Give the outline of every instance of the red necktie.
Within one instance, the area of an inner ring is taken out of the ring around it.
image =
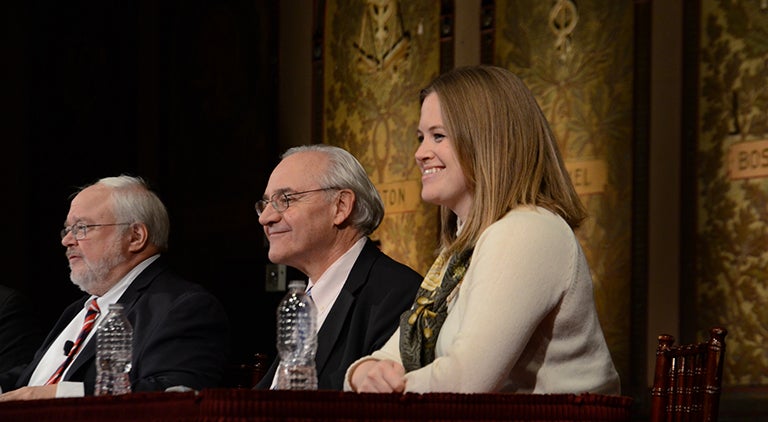
[[[67,355],[64,361],[49,379],[46,383],[46,385],[58,383],[61,379],[63,373],[70,364],[94,326],[96,318],[100,312],[96,299],[92,299],[87,310],[83,326],[74,344]]]

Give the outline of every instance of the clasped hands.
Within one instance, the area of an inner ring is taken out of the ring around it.
[[[393,392],[402,393],[405,389],[405,369],[401,364],[390,360],[372,360],[362,362],[355,367],[350,377],[350,384],[355,392],[389,393]]]

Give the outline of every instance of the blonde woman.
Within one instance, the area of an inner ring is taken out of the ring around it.
[[[517,76],[504,69],[485,65],[455,69],[438,77],[421,94],[422,105],[418,132],[419,146],[414,156],[422,173],[422,199],[441,206],[441,252],[422,283],[411,309],[402,314],[399,328],[381,349],[353,363],[346,372],[345,389],[361,392],[450,392],[583,393],[620,394],[620,384],[595,310],[590,271],[574,231],[587,215],[572,185],[548,123],[530,91]]]

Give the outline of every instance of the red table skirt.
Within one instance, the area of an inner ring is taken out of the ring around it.
[[[630,421],[631,397],[588,394],[574,395],[480,394],[457,394],[441,393],[419,394],[363,394],[332,391],[256,391],[240,389],[205,390],[199,393],[139,393],[113,397],[93,397],[12,402],[0,403],[0,421],[157,421],[272,421],[276,420],[297,421],[361,421],[365,420],[392,421],[483,421],[493,420],[516,421]]]

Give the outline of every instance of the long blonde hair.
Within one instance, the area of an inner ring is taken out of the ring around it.
[[[586,211],[571,182],[549,124],[531,92],[517,76],[503,68],[481,65],[454,69],[439,76],[421,92],[421,102],[429,94],[436,93],[441,107],[443,122],[451,140],[474,200],[460,234],[456,235],[457,217],[450,209],[441,206],[441,246],[450,253],[464,251],[474,246],[481,233],[490,225],[501,218],[510,210],[522,205],[541,206],[559,215],[575,230],[586,217]]]

